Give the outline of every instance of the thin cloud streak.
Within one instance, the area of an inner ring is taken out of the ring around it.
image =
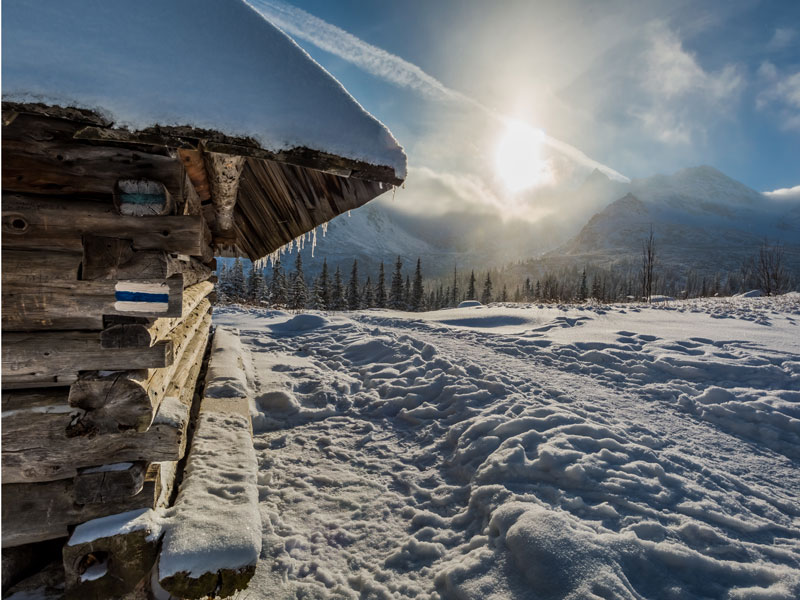
[[[451,101],[463,103],[478,109],[489,117],[505,124],[510,119],[467,95],[450,88],[412,63],[366,42],[342,29],[323,20],[301,9],[277,0],[246,0],[250,5],[265,18],[288,34],[313,44],[319,48],[353,64],[365,71],[398,86],[411,89],[430,99],[441,101]],[[608,166],[590,158],[579,149],[545,134],[543,140],[547,146],[588,168],[597,169],[613,179],[628,182],[629,178]]]

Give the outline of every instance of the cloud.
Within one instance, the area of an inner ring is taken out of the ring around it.
[[[783,188],[772,191],[763,192],[764,195],[771,199],[779,201],[800,201],[800,185],[789,188]]]
[[[776,28],[772,37],[766,47],[768,51],[776,51],[781,50],[790,46],[797,36],[797,32],[793,29],[789,28]]]
[[[652,22],[645,30],[647,38],[643,62],[639,65],[642,90],[645,96],[634,102],[634,107],[631,111],[657,139],[669,144],[691,144],[697,136],[705,137],[707,121],[723,114],[744,87],[744,80],[739,68],[730,64],[715,72],[705,71],[694,56],[685,50],[681,39],[662,22]]]
[[[448,87],[416,65],[371,44],[303,10],[278,0],[246,0],[257,12],[288,34],[312,44],[323,50],[351,63],[370,74],[400,87],[411,89],[430,99],[463,103],[479,110],[490,118],[505,123],[508,118],[470,97]],[[545,134],[544,143],[588,169],[599,169],[610,177],[622,181],[628,181],[628,178],[610,167],[592,159],[579,149]]]
[[[756,106],[759,110],[772,113],[778,118],[781,129],[800,132],[800,71],[786,75],[782,74],[774,64],[766,61],[758,68],[758,75],[761,89],[756,98]]]

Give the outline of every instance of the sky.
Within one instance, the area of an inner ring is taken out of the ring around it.
[[[409,168],[404,205],[445,212],[466,205],[501,208],[506,212],[533,218],[552,209],[596,167],[614,179],[638,178],[708,163],[758,191],[784,190],[774,197],[800,198],[800,0],[663,1],[591,0],[528,1],[412,0],[391,3],[356,0],[247,0],[294,39],[349,90],[366,109],[387,125],[408,152]],[[514,176],[516,160],[527,177]]]

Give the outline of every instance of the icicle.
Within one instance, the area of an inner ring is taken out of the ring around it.
[[[311,256],[313,259],[317,241],[317,228],[315,227],[312,231],[312,239]]]
[[[351,218],[351,212],[352,211],[348,210],[348,218]]]
[[[322,224],[322,227],[323,237],[325,237],[327,233],[328,227],[328,222],[326,222]]]

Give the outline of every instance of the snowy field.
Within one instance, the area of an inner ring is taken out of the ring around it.
[[[800,592],[800,293],[776,298],[709,299],[660,305],[479,307],[418,314],[374,310],[354,313],[292,315],[276,311],[219,307],[214,321],[239,328],[252,362],[251,383],[264,545],[255,578],[241,598],[665,598],[797,599]]]

